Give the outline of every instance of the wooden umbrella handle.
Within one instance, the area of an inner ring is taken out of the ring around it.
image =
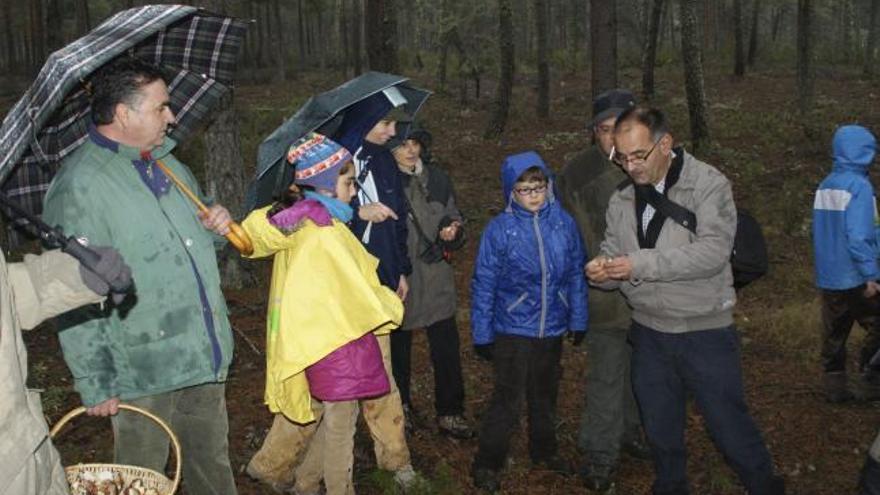
[[[230,230],[225,236],[234,247],[242,254],[247,256],[253,253],[253,247],[252,242],[247,233],[236,222],[232,221],[229,225]],[[179,180],[169,168],[160,160],[156,160],[155,162],[165,174],[168,177],[173,181],[180,191],[192,201],[202,213],[207,213],[208,209],[204,204],[183,182]]]

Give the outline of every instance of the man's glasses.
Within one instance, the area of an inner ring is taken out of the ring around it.
[[[661,138],[657,139],[649,150],[644,153],[640,152],[636,152],[629,156],[618,152],[613,146],[608,158],[613,161],[613,162],[621,166],[625,166],[629,163],[636,166],[643,164],[650,156],[656,147],[660,140],[662,140],[662,135]]]
[[[522,197],[541,194],[545,192],[547,188],[547,184],[533,187],[525,187],[515,188],[514,190],[516,194]]]

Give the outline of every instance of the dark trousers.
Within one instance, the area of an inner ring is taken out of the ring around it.
[[[821,355],[825,372],[837,372],[846,370],[846,343],[854,323],[857,322],[867,333],[860,355],[860,371],[865,371],[868,363],[873,355],[880,349],[880,297],[866,299],[863,295],[864,285],[852,289],[835,291],[821,290],[822,306],[823,336]]]
[[[676,334],[663,333],[633,322],[630,338],[633,344],[632,369],[633,386],[641,412],[645,432],[653,451],[656,479],[652,490],[655,495],[688,495],[689,489],[686,474],[686,453],[685,438],[687,393],[693,394],[711,438],[751,495],[778,494],[784,493],[781,479],[774,477],[772,461],[759,430],[749,413],[744,399],[739,348],[739,338],[734,327]]]
[[[533,462],[539,462],[555,455],[557,450],[557,441],[555,432],[556,414],[556,401],[561,371],[560,361],[562,346],[562,337],[540,339],[509,335],[497,335],[494,346],[494,389],[489,407],[483,416],[479,439],[479,448],[474,461],[474,468],[502,469],[509,449],[511,435],[519,423],[522,399],[526,398],[528,414],[529,452]]]
[[[439,416],[459,415],[464,413],[464,390],[460,358],[459,336],[455,318],[451,317],[434,323],[426,328],[434,377],[435,412]],[[391,347],[392,371],[400,393],[402,403],[408,406],[411,402],[411,359],[412,331],[399,330],[391,333]]]

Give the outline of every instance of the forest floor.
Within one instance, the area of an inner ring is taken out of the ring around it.
[[[830,138],[837,123],[856,121],[880,131],[880,86],[844,69],[819,73],[815,111],[804,119],[796,112],[794,71],[759,71],[735,81],[724,67],[707,69],[706,85],[714,143],[695,155],[723,170],[733,182],[738,205],[752,211],[764,226],[771,255],[771,273],[742,291],[736,317],[741,335],[744,381],[751,411],[762,430],[779,472],[784,474],[791,495],[853,494],[867,448],[877,432],[880,409],[872,403],[827,404],[821,392],[818,355],[820,323],[811,265],[810,216],[813,190],[830,167]],[[509,124],[501,142],[481,139],[492,97],[486,89],[481,100],[461,105],[454,87],[451,95],[435,94],[420,115],[434,135],[434,156],[450,171],[457,188],[459,203],[468,218],[469,243],[455,261],[460,304],[458,314],[469,417],[477,424],[491,394],[491,367],[477,359],[470,347],[468,283],[479,234],[488,219],[502,209],[498,169],[504,155],[536,148],[556,170],[586,144],[585,123],[590,112],[589,81],[582,76],[563,76],[553,81],[551,120],[535,119],[533,81],[522,75],[517,84]],[[237,348],[228,384],[230,452],[241,495],[269,493],[267,488],[249,479],[243,470],[272,420],[262,401],[264,378],[264,316],[269,263],[260,263],[261,286],[227,293]],[[414,406],[428,421],[409,441],[415,468],[432,481],[424,493],[473,493],[468,471],[477,443],[438,436],[432,426],[433,383],[424,334],[419,331],[414,338],[413,375]],[[254,157],[257,143],[313,93],[339,84],[341,76],[309,76],[283,85],[241,85],[237,94],[246,157]],[[45,389],[44,404],[51,421],[79,404],[53,331],[40,331],[27,334],[32,386]],[[732,495],[744,492],[706,434],[699,412],[691,405],[688,416],[689,473],[695,494]],[[583,349],[565,345],[557,430],[563,455],[579,461],[575,446],[583,404],[585,371],[590,358]],[[576,476],[567,478],[530,469],[523,430],[516,434],[503,482],[503,493],[587,493]],[[106,420],[80,419],[57,440],[67,464],[86,459],[110,462],[111,429]],[[687,110],[678,67],[659,68],[657,105],[670,113],[675,137],[688,144]],[[362,493],[394,493],[389,475],[376,470],[369,438],[360,425],[356,451],[357,490]],[[624,458],[618,474],[617,494],[648,494],[653,475],[650,463]],[[623,70],[620,84],[638,88],[640,72]],[[182,154],[195,165],[200,153],[197,141]],[[431,89],[434,80],[426,74],[414,75],[416,82]],[[856,328],[850,345],[853,350],[860,344],[863,332]]]

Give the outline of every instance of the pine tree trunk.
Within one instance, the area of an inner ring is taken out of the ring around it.
[[[5,68],[7,73],[14,72],[17,66],[16,46],[15,39],[13,35],[13,28],[11,6],[11,1],[2,1],[2,6],[4,18],[4,31],[3,35],[5,44],[5,49],[6,63]]]
[[[869,77],[873,77],[878,73],[874,66],[876,59],[876,54],[878,43],[878,38],[880,38],[880,9],[880,0],[872,0],[871,5],[865,55],[864,58],[864,74]]]
[[[698,30],[696,14],[696,5],[700,0],[680,0],[681,14],[681,40],[683,60],[685,75],[685,87],[689,113],[691,132],[691,139],[696,149],[708,142],[710,138],[705,97],[701,49],[698,39]]]
[[[273,82],[278,83],[285,81],[286,77],[286,46],[284,34],[286,27],[281,15],[282,13],[279,0],[273,0],[271,7],[271,20],[275,25],[275,32],[273,38],[273,45],[272,49],[275,66],[273,73]]]
[[[61,0],[47,0],[46,7],[47,54],[52,52],[64,46],[62,23],[63,22],[61,4]]]
[[[642,93],[645,100],[649,101],[653,99],[655,92],[654,74],[656,61],[656,56],[658,44],[658,35],[660,27],[661,16],[664,8],[664,0],[654,0],[649,19],[648,34],[645,41],[645,45],[642,60]]]
[[[91,30],[91,24],[89,8],[87,0],[75,0],[75,14],[77,35],[81,36]]]
[[[507,121],[513,85],[515,66],[515,48],[513,36],[513,26],[511,0],[498,0],[499,30],[498,34],[500,55],[499,62],[499,79],[492,114],[484,135],[485,139],[496,139],[500,137],[504,130]]]
[[[31,48],[30,55],[30,65],[32,74],[37,74],[46,58],[46,21],[43,6],[44,0],[32,0],[29,2],[30,8],[29,12],[30,28],[30,44]]]
[[[751,28],[750,32],[749,45],[747,59],[747,67],[753,67],[755,63],[757,54],[757,45],[759,30],[759,24],[761,0],[753,0],[753,6]]]
[[[349,41],[350,29],[349,18],[346,0],[340,0],[338,5],[339,19],[339,39],[343,62],[342,65],[344,74],[348,74],[350,66],[351,57],[350,50],[350,39]]]
[[[734,10],[733,17],[735,43],[734,66],[733,74],[737,77],[742,77],[745,73],[745,60],[743,20],[743,10],[742,6],[743,0],[734,0],[733,3]]]
[[[618,87],[617,70],[617,25],[616,0],[590,0],[591,7],[590,24],[592,53],[591,60],[591,86],[593,100],[603,92]]]
[[[366,46],[369,69],[390,73],[397,72],[396,22],[396,15],[394,5],[394,0],[366,0],[366,10],[365,14],[366,24]]]
[[[354,66],[354,76],[360,75],[363,71],[363,64],[362,49],[364,17],[361,0],[352,0],[353,8],[353,16],[352,51]]]
[[[546,0],[534,0],[535,16],[536,47],[537,69],[538,82],[537,87],[538,91],[536,112],[539,117],[546,118],[549,116],[550,84],[550,79],[548,57],[548,31],[547,12],[548,8]]]
[[[797,25],[797,74],[798,106],[801,113],[808,113],[813,107],[814,88],[813,45],[812,27],[813,19],[813,0],[798,0]]]

